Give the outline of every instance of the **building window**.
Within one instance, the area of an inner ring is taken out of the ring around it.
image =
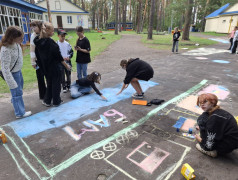
[[[48,16],[49,15],[45,15],[45,21],[49,22],[47,21],[49,21]]]
[[[67,20],[68,24],[72,24],[72,16],[67,16]]]
[[[60,1],[56,0],[55,3],[55,9],[57,10],[61,10],[61,6]]]
[[[43,17],[42,14],[31,12],[29,12],[29,16],[30,22],[37,20],[38,21],[43,21]]]
[[[4,34],[6,30],[9,26],[18,26],[22,28],[23,27],[22,20],[21,11],[18,9],[2,5],[0,5],[0,34]]]

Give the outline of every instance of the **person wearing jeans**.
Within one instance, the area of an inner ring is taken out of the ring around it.
[[[76,32],[79,38],[78,39],[76,43],[75,49],[77,52],[76,60],[77,64],[77,75],[78,79],[85,78],[87,77],[87,66],[91,61],[90,57],[90,53],[91,49],[89,40],[84,35],[84,30],[82,26],[78,26],[77,28],[76,26]]]
[[[20,45],[23,39],[23,33],[21,28],[17,26],[11,26],[7,28],[7,29],[4,36],[3,37],[0,46],[1,51],[0,54],[1,63],[2,71],[3,75],[10,90],[12,97],[11,102],[12,102],[16,118],[22,118],[32,115],[31,111],[26,112],[22,95],[23,95],[23,79],[21,71],[23,64],[23,59],[22,50]]]
[[[178,45],[179,41],[180,33],[178,30],[178,28],[177,26],[174,30],[173,37],[173,44],[172,51],[173,53],[176,46],[176,53],[178,53]]]

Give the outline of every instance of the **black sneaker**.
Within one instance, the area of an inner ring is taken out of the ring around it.
[[[43,101],[42,100],[42,104],[47,107],[50,107],[51,105],[52,104],[48,104]]]
[[[144,97],[144,95],[142,94],[133,94],[132,97],[139,99],[143,99]]]
[[[61,101],[58,105],[54,105],[53,103],[53,107],[57,107],[61,105],[64,101],[62,99]]]
[[[67,93],[67,90],[65,85],[63,88],[63,93]]]

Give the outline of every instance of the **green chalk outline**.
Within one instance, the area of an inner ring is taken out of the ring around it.
[[[147,121],[150,117],[154,115],[159,111],[169,105],[179,100],[180,99],[185,97],[196,91],[198,89],[205,85],[209,81],[207,80],[202,80],[200,83],[194,86],[185,92],[164,103],[158,107],[152,110],[145,116],[140,119],[135,123],[107,138],[95,144],[90,146],[79,152],[70,158],[61,163],[53,168],[49,170],[47,168],[34,154],[30,149],[30,147],[22,140],[23,143],[27,149],[29,153],[33,155],[36,159],[43,167],[49,174],[52,178],[54,176],[63,170],[69,167],[80,160],[84,157],[91,153],[93,151],[114,140],[118,137],[135,128],[141,125]]]

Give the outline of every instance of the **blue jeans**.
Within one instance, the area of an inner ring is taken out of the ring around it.
[[[11,101],[13,105],[16,117],[17,116],[23,116],[25,113],[25,108],[22,95],[23,95],[23,90],[22,92],[24,82],[23,79],[23,77],[21,71],[16,72],[12,73],[13,77],[16,82],[18,86],[18,87],[14,89],[10,89],[10,90],[12,97]]]
[[[178,45],[179,41],[173,41],[172,53],[173,51],[174,53],[175,45],[176,47],[176,52],[178,52]]]
[[[76,82],[76,81],[72,83],[71,88],[71,97],[73,98],[77,98],[86,94],[90,93],[91,89],[92,89],[91,87],[87,87],[79,86]]]
[[[89,64],[85,63],[87,64],[77,63],[77,75],[78,79],[81,79],[82,77],[82,73],[84,78],[85,77],[87,76],[87,65]]]

